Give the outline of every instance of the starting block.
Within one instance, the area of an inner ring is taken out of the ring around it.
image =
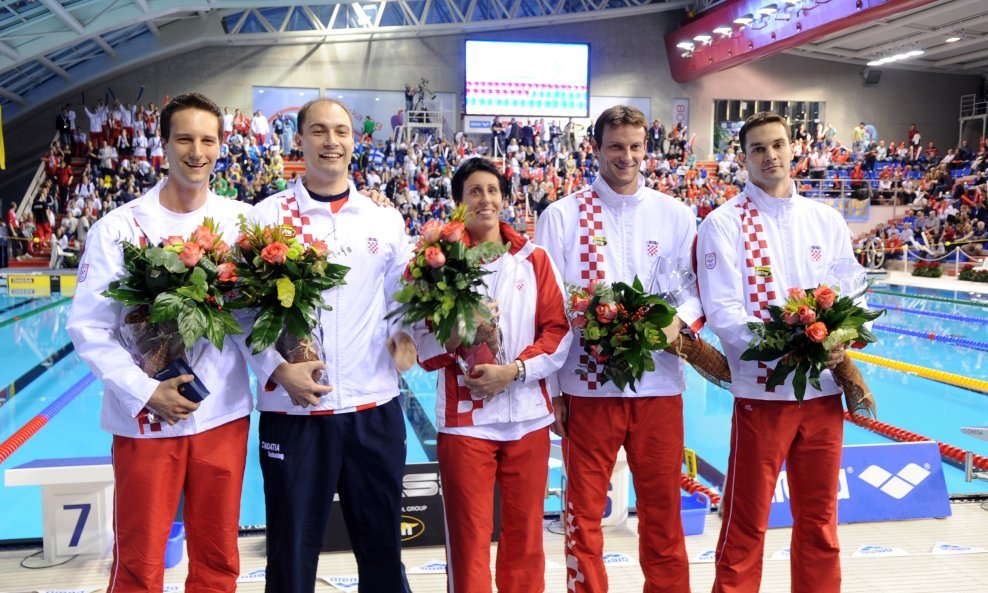
[[[61,558],[77,555],[109,556],[112,550],[113,538],[112,523],[113,519],[114,475],[110,457],[88,457],[82,458],[42,459],[23,464],[5,471],[5,486],[42,486],[43,536],[43,556],[46,561],[53,562]]]

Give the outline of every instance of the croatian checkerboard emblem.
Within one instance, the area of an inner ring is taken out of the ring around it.
[[[653,240],[649,240],[646,245],[647,253],[649,257],[656,257],[659,251],[659,247],[658,242]]]
[[[810,255],[811,259],[815,262],[820,262],[822,255],[822,250],[820,246],[816,245],[812,245],[810,248]]]
[[[379,249],[379,244],[377,239],[373,237],[369,237],[367,240],[367,249],[370,254],[376,255]]]

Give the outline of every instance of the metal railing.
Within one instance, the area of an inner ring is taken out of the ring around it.
[[[988,114],[988,100],[984,100],[978,101],[976,94],[970,94],[966,95],[963,95],[960,100],[960,118],[968,117],[979,116]]]
[[[30,212],[34,198],[38,193],[46,178],[45,171],[45,163],[41,162],[38,167],[34,176],[19,204],[16,209],[18,216],[23,216],[26,212]],[[56,132],[48,146],[49,147],[59,138]]]
[[[870,217],[870,197],[855,198],[856,191],[851,185],[852,180],[848,178],[835,179],[831,178],[797,178],[795,181],[800,194],[832,207],[839,211],[847,221],[868,221]],[[864,188],[868,187],[869,180],[864,180]]]

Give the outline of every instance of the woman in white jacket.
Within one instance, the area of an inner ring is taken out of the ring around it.
[[[542,538],[543,502],[549,451],[549,426],[555,422],[551,401],[558,391],[554,375],[565,361],[571,338],[565,311],[561,277],[545,251],[524,238],[499,219],[503,205],[510,196],[509,184],[490,161],[479,158],[465,161],[452,178],[452,192],[455,202],[467,207],[466,231],[472,245],[489,241],[506,246],[505,254],[486,264],[485,291],[500,313],[497,320],[502,336],[502,364],[477,364],[466,377],[453,357],[460,343],[457,335],[444,345],[422,327],[416,332],[421,364],[427,370],[439,370],[437,402],[438,450],[447,528],[448,591],[491,592],[490,537],[493,530],[494,485],[501,486],[501,524],[496,570],[497,587],[500,592],[541,592],[544,588],[544,554]]]

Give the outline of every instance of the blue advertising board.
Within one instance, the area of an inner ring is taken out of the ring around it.
[[[951,512],[938,446],[935,442],[919,442],[845,446],[843,450],[838,491],[838,522],[843,523],[949,517]],[[768,527],[787,527],[792,525],[786,468],[784,464],[774,493]]]

